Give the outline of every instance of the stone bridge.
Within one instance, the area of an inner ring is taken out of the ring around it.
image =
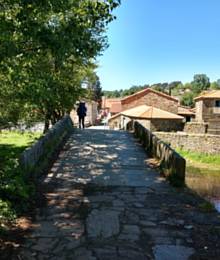
[[[93,260],[135,260],[154,259],[158,260],[211,259],[217,259],[220,255],[220,222],[219,215],[214,211],[204,213],[199,206],[205,202],[186,188],[177,189],[171,186],[164,178],[160,176],[159,172],[148,164],[148,158],[144,150],[131,133],[120,131],[108,131],[87,129],[83,130],[75,129],[63,148],[48,174],[42,180],[42,192],[45,198],[45,203],[38,209],[37,214],[25,236],[25,240],[15,259],[54,259]]]

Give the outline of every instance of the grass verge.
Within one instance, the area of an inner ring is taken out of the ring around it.
[[[177,152],[182,156],[189,161],[191,161],[200,164],[209,165],[210,168],[210,165],[217,167],[220,167],[220,155],[211,155],[200,153],[188,151],[183,150],[179,149],[176,149]]]
[[[22,133],[17,131],[2,131],[0,134],[0,227],[4,227],[7,223],[14,219],[18,213],[24,210],[28,206],[27,202],[29,198],[34,191],[34,186],[26,181],[23,173],[19,167],[18,159],[20,155],[25,149],[33,144],[41,135],[40,133],[32,133],[26,132]]]

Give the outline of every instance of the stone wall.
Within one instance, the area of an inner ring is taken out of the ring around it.
[[[184,122],[183,124],[182,120],[176,119],[150,119],[152,120],[146,119],[134,119],[142,125],[149,130],[153,132],[154,131],[168,131],[166,132],[175,131],[182,131],[184,127]]]
[[[184,126],[182,120],[176,119],[150,119],[152,120],[146,119],[141,119],[135,118],[135,120],[145,127],[151,131],[182,131]],[[129,122],[132,120],[134,120],[134,118],[130,118],[119,114],[120,115],[114,116],[107,122],[111,130],[112,129],[125,129],[128,122]]]
[[[126,125],[132,120],[128,117],[124,116],[120,114],[118,114],[114,116],[108,120],[108,123],[109,129],[113,130],[117,130],[126,129]]]
[[[139,138],[142,144],[148,153],[152,156],[156,158],[160,161],[160,167],[162,171],[167,178],[173,185],[180,186],[184,184],[185,180],[185,171],[186,163],[184,158],[182,157],[174,150],[168,145],[162,141],[155,135],[147,129],[143,127],[140,123],[131,121],[128,125],[127,128],[129,130],[134,130],[134,133],[137,138]]]
[[[19,162],[22,169],[27,175],[29,177],[35,177],[31,174],[36,174],[44,168],[48,166],[54,151],[56,151],[63,141],[71,132],[73,128],[72,121],[70,117],[66,116],[56,124],[42,137],[31,147],[27,148],[21,155]]]
[[[207,133],[208,125],[208,124],[200,122],[187,122],[184,127],[184,132],[189,133],[199,134],[203,134]]]
[[[182,131],[184,127],[184,124],[182,119],[152,119],[151,121],[151,125],[150,130],[153,131],[169,131],[167,132],[174,131]]]
[[[220,152],[220,136],[218,135],[198,134],[191,134],[182,132],[174,133],[158,132],[154,132],[155,135],[162,140],[167,143],[171,145],[171,147],[175,149],[178,148],[185,150],[194,152],[198,152],[208,154],[219,154]]]
[[[149,130],[150,130],[151,126],[151,121],[146,119],[136,119],[137,123],[138,122],[143,126]]]
[[[122,111],[135,107],[142,105],[153,106],[160,109],[176,114],[178,113],[178,102],[173,100],[172,98],[168,99],[167,97],[159,96],[158,94],[151,92],[150,92],[145,95],[141,97],[136,97],[134,96],[132,100],[126,101],[127,100],[122,101]]]
[[[122,116],[120,115],[116,115],[118,116],[114,116],[108,120],[108,124],[109,128],[113,130],[114,129],[116,130],[121,129],[121,118]]]

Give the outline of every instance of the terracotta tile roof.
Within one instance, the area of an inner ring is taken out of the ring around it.
[[[202,93],[202,94],[195,98],[193,99],[196,101],[204,99],[220,99],[220,90],[215,90],[211,91],[207,91]]]
[[[120,113],[122,111],[121,102],[119,101],[120,102],[116,102],[112,103],[111,107],[110,108],[110,112],[113,113]]]
[[[119,98],[107,98],[103,97],[102,100],[102,106],[103,110],[105,108],[111,108],[112,104],[120,102],[121,104],[121,99]]]
[[[126,97],[122,99],[121,100],[122,104],[128,103],[141,97],[144,96],[149,93],[153,93],[158,95],[160,96],[176,102],[180,102],[179,101],[178,99],[161,92],[154,90],[150,88],[147,88],[145,89],[135,93],[132,95]]]
[[[143,105],[136,107],[122,112],[119,114],[124,115],[130,117],[144,119],[177,119],[181,120],[185,118],[183,117],[169,112],[150,106]]]
[[[182,106],[178,106],[178,114],[181,115],[195,115],[195,113],[194,109],[193,109],[189,107]]]

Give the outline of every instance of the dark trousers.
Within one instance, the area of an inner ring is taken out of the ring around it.
[[[83,116],[79,116],[79,128],[85,128],[84,122],[84,118],[86,117]]]

